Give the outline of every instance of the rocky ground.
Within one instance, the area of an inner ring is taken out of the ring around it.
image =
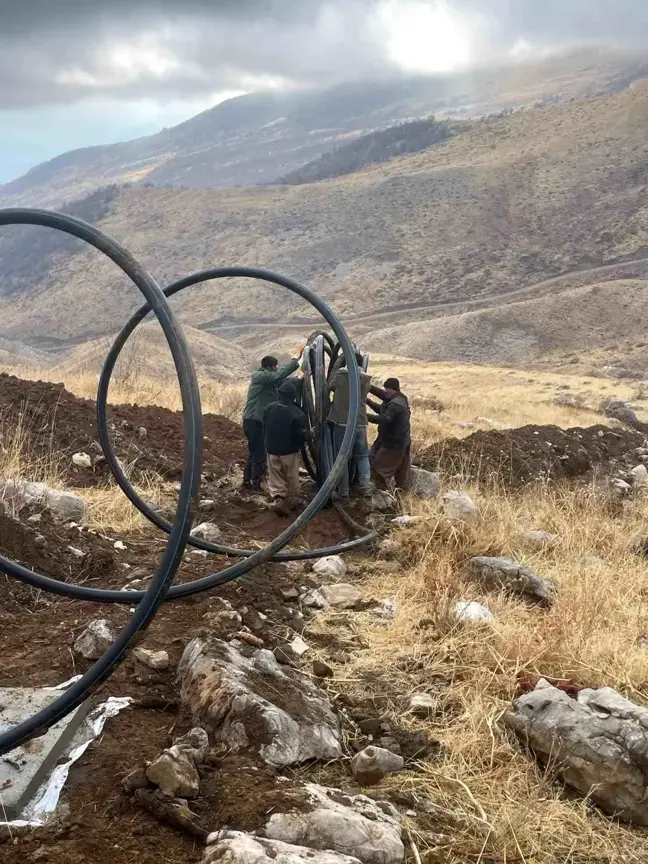
[[[356,517],[372,520],[384,535],[377,548],[336,561],[268,564],[244,578],[191,599],[165,604],[130,656],[93,699],[128,695],[133,704],[108,723],[101,737],[72,769],[58,820],[44,830],[0,832],[0,862],[56,864],[200,864],[308,860],[316,864],[390,864],[423,856],[426,864],[503,864],[484,834],[480,856],[453,857],[452,825],[460,838],[463,817],[438,805],[430,778],[442,773],[451,750],[434,688],[448,683],[437,671],[435,636],[424,651],[399,659],[399,689],[370,662],[364,672],[356,657],[367,648],[364,633],[389,634],[398,604],[375,587],[400,578],[422,558],[414,539],[448,547],[484,521],[484,515],[465,490],[443,488],[429,477],[418,477],[417,492],[431,507],[396,529],[389,513],[356,512]],[[598,783],[594,800],[606,814],[643,826],[644,753],[648,752],[646,709],[615,693],[536,675],[518,680],[518,697],[501,722],[546,764],[559,740],[566,784],[582,796]],[[645,439],[641,432],[603,427],[562,431],[550,426],[480,433],[428,449],[423,464],[451,478],[478,444],[486,477],[513,487],[538,478],[575,479],[599,472],[610,480],[610,493],[622,501],[642,489]],[[15,494],[0,515],[0,553],[58,579],[105,587],[144,587],[158,564],[165,540],[151,528],[130,533],[85,528],[82,520],[67,521],[40,500],[17,501]],[[100,643],[128,620],[130,608],[56,599],[0,576],[1,686],[53,686],[89,668]],[[100,465],[74,466],[72,453],[97,453],[93,406],[52,385],[31,384],[0,376],[0,402],[5,418],[32,417],[29,447],[59,454],[69,489],[109,485]],[[212,502],[200,518],[219,527],[223,541],[247,546],[274,536],[287,524],[255,498],[243,497],[229,478],[244,449],[239,428],[220,417],[205,418],[209,443],[202,500]],[[505,555],[496,536],[481,554],[461,553],[466,596],[511,598],[537,617],[550,614],[561,586]],[[138,461],[168,479],[176,478],[181,442],[181,417],[164,410],[115,407],[110,411],[121,458],[136,451]],[[297,541],[301,545],[333,544],[350,536],[333,511],[324,510]],[[489,625],[495,615],[484,602],[463,602],[449,608],[449,628]],[[225,567],[227,560],[187,551],[178,580],[186,582]],[[554,550],[562,538],[547,531],[528,531],[522,542],[530,549]],[[612,860],[595,855],[562,859],[593,864]],[[431,623],[419,618],[409,626],[425,634]],[[608,742],[603,751],[586,743],[592,736]]]

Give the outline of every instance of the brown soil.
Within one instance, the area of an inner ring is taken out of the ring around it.
[[[71,454],[84,451],[93,458],[101,454],[97,431],[95,402],[73,396],[60,384],[24,381],[13,376],[0,373],[0,431],[6,430],[7,438],[20,428],[24,454],[31,461],[52,462],[59,464],[69,485],[80,487],[90,486],[108,480],[109,473],[105,465],[99,465],[93,470],[77,468],[71,464]],[[179,479],[181,475],[184,437],[181,413],[152,406],[121,405],[109,407],[109,419],[113,443],[118,456],[124,464],[134,465],[136,473],[154,472],[167,479]],[[245,459],[246,447],[241,427],[223,416],[203,415],[203,432],[207,439],[203,444],[203,472],[220,476],[234,463]],[[147,430],[146,440],[140,440],[137,431],[141,426]]]
[[[444,475],[463,474],[480,481],[494,481],[515,487],[539,480],[559,480],[589,477],[594,472],[610,473],[634,467],[638,462],[636,448],[645,446],[646,436],[631,430],[613,430],[606,426],[597,426],[564,430],[554,426],[530,426],[502,431],[479,431],[463,439],[447,439],[428,448],[421,454],[421,464],[431,470],[440,470]]]

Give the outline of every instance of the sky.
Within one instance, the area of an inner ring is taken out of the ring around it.
[[[136,137],[176,124],[224,99],[250,91],[331,85],[346,80],[382,77],[402,73],[449,72],[584,43],[601,42],[631,47],[648,47],[648,0],[0,0],[0,183],[16,177],[43,160],[70,149]]]

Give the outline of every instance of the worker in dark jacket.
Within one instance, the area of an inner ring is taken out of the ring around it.
[[[372,386],[371,393],[382,399],[382,404],[367,400],[370,407],[377,412],[377,416],[369,415],[368,420],[378,424],[378,435],[371,451],[373,471],[377,486],[391,491],[398,489],[406,491],[410,485],[411,414],[407,398],[400,390],[400,381],[395,378],[389,378],[384,382],[383,389]]]
[[[261,482],[267,471],[266,452],[264,444],[263,417],[265,409],[269,404],[277,399],[277,387],[298,368],[303,349],[299,348],[295,357],[280,368],[276,358],[268,355],[262,359],[260,368],[252,373],[243,415],[243,428],[248,444],[248,457],[244,471],[244,488],[260,491]]]
[[[274,501],[276,511],[281,515],[286,515],[298,505],[300,484],[299,477],[300,451],[310,436],[305,412],[296,404],[297,388],[295,381],[289,379],[280,385],[278,392],[278,400],[271,403],[264,409],[263,422],[265,446],[268,456],[268,486],[269,492]]]
[[[350,469],[355,469],[360,495],[370,497],[372,489],[367,432],[367,409],[366,400],[369,394],[371,385],[371,376],[362,370],[363,355],[357,354],[355,358],[359,368],[360,386],[360,408],[357,428],[349,463],[345,467],[337,488],[337,497],[343,503],[347,502],[349,494],[349,479]],[[334,374],[328,387],[333,394],[333,401],[328,417],[328,422],[331,426],[333,438],[334,456],[338,456],[345,433],[349,406],[349,373],[347,368],[343,367]]]

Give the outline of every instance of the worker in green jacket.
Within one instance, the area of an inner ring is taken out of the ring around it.
[[[267,471],[267,464],[264,438],[263,419],[265,408],[278,399],[277,387],[298,368],[304,347],[300,347],[294,357],[287,363],[280,367],[276,358],[272,356],[266,356],[261,361],[261,366],[252,373],[243,415],[243,429],[247,440],[249,452],[244,471],[244,489],[260,491],[261,482]]]

